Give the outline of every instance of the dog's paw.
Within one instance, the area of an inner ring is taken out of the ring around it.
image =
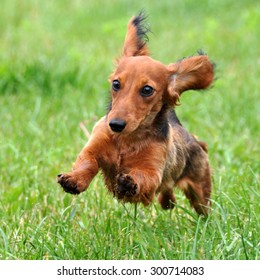
[[[124,196],[129,197],[134,196],[137,194],[138,190],[137,185],[134,181],[133,178],[129,175],[123,174],[119,174],[117,177],[117,190],[119,197],[123,197]]]
[[[73,194],[79,194],[81,191],[81,187],[80,185],[75,178],[74,178],[72,173],[68,173],[66,174],[59,174],[57,177],[57,181],[61,186],[64,190],[66,192]]]

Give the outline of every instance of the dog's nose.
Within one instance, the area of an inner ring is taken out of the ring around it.
[[[116,132],[120,132],[123,131],[124,127],[125,129],[126,123],[124,120],[116,119],[112,119],[109,123],[109,125],[112,131]]]

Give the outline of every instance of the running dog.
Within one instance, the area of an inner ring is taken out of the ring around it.
[[[147,34],[149,30],[145,24],[145,15],[141,12],[139,15],[131,18],[128,26],[122,54],[117,60],[116,68],[110,77],[111,89],[111,101],[107,114],[97,122],[87,143],[78,156],[71,172],[59,174],[57,180],[66,192],[73,194],[78,194],[86,190],[94,176],[101,170],[108,190],[118,199],[124,202],[150,204],[153,200],[156,194],[163,209],[172,209],[176,202],[173,192],[175,186],[182,189],[197,213],[207,215],[211,205],[210,197],[211,193],[211,171],[208,160],[206,144],[187,132],[183,127],[176,115],[174,108],[178,104],[181,94],[188,90],[200,90],[208,88],[214,80],[214,65],[205,54],[200,53],[167,65],[153,59],[149,55],[147,44]]]

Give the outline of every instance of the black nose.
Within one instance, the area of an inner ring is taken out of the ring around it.
[[[126,123],[124,120],[116,119],[112,119],[109,123],[109,125],[112,131],[116,132],[120,132],[123,131],[124,127],[125,129]]]

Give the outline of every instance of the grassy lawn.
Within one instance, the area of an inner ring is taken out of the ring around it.
[[[121,1],[117,0],[105,1],[87,0],[70,1],[2,0],[0,12],[0,239],[0,259],[221,259],[260,259],[260,227],[259,223],[260,207],[259,177],[260,165],[259,135],[260,131],[260,102],[259,93],[260,61],[259,53],[260,39],[260,3],[254,0],[207,0]],[[114,66],[114,59],[120,54],[128,20],[142,8],[148,13],[151,30],[149,45],[153,57],[167,64],[196,53],[197,49],[203,49],[217,64],[217,79],[213,88],[205,92],[188,92],[184,94],[177,112],[184,126],[208,143],[211,164],[214,170],[212,202],[213,210],[207,219],[198,217],[180,191],[176,192],[178,205],[173,211],[163,211],[157,201],[147,208],[139,205],[136,213],[133,205],[124,205],[115,200],[108,194],[100,175],[95,178],[87,191],[76,197],[64,193],[56,182],[56,174],[68,170],[87,140],[78,124],[83,120],[90,132],[97,118],[105,114],[109,93],[108,77]]]

